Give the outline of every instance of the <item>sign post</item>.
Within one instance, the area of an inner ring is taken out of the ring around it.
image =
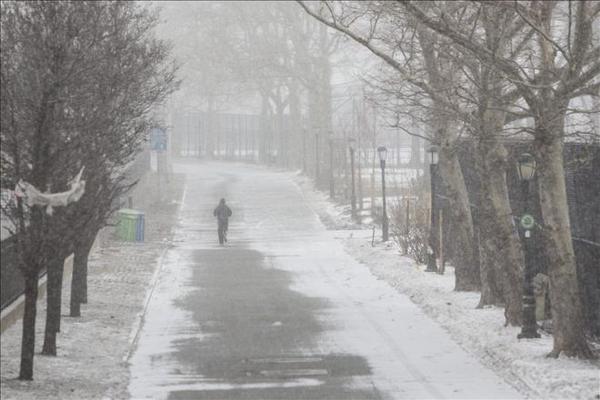
[[[163,152],[167,150],[167,134],[165,130],[161,128],[153,128],[151,131],[151,146],[152,150],[159,152]]]
[[[164,153],[167,149],[168,140],[166,131],[162,128],[156,127],[151,129],[150,134],[151,145],[151,149],[156,152],[157,183],[159,202],[163,201],[162,200],[161,181],[161,160]]]

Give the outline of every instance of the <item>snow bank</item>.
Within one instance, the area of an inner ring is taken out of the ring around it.
[[[183,178],[174,176],[165,190],[168,194],[167,203],[157,204],[153,181],[147,180],[136,188],[133,195],[136,207],[146,211],[146,243],[126,243],[111,239],[90,256],[88,268],[88,304],[82,304],[80,318],[68,318],[70,280],[63,281],[63,294],[61,331],[57,338],[57,357],[42,356],[38,353],[42,349],[45,314],[45,299],[41,299],[38,305],[36,327],[36,349],[33,381],[17,381],[20,358],[21,323],[17,323],[3,333],[1,343],[1,398],[24,400],[51,399],[69,400],[116,398],[128,398],[127,386],[129,378],[129,367],[127,362],[140,318],[147,289],[156,277],[155,271],[161,260],[161,255],[168,246],[172,227],[176,222],[175,216],[178,206],[173,202],[181,198],[183,187]]]
[[[504,326],[504,310],[497,307],[475,308],[479,301],[479,293],[454,292],[454,269],[447,266],[445,276],[425,272],[425,266],[416,264],[412,259],[401,256],[399,247],[394,242],[382,243],[379,239],[371,246],[372,231],[370,225],[363,226],[362,230],[342,231],[337,235],[348,253],[367,267],[373,275],[386,282],[400,292],[405,294],[430,317],[443,327],[462,348],[478,357],[482,362],[528,397],[550,399],[600,399],[600,363],[564,357],[553,359],[545,357],[552,348],[552,336],[544,333],[540,339],[517,339],[520,328]],[[347,207],[335,205],[322,193],[316,191],[308,178],[298,175],[291,176],[302,190],[305,197],[329,229],[347,229],[351,227],[360,227],[352,223]],[[380,239],[381,231],[376,227],[375,237]]]

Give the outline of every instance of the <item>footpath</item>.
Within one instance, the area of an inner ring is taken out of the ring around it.
[[[324,193],[316,191],[311,181],[305,176],[290,173],[290,178],[294,180],[302,191],[307,201],[328,229],[336,231],[336,238],[343,243],[347,253],[363,264],[375,276],[406,295],[432,319],[449,332],[452,339],[468,352],[474,355],[528,398],[539,399],[559,399],[600,400],[600,362],[582,360],[561,356],[557,359],[545,357],[552,349],[552,336],[542,331],[540,339],[516,339],[521,328],[504,326],[504,309],[497,307],[477,309],[480,293],[454,292],[454,268],[447,265],[445,275],[425,272],[426,266],[417,264],[413,259],[401,256],[401,250],[391,237],[387,243],[382,243],[380,227],[376,226],[374,247],[371,243],[373,232],[371,223],[358,226],[350,219],[350,207],[334,204]],[[594,350],[600,357],[600,347]]]
[[[63,295],[61,331],[57,339],[57,357],[40,356],[45,320],[45,298],[38,302],[36,329],[36,353],[34,363],[34,381],[26,382],[17,380],[19,368],[22,330],[20,321],[3,332],[1,338],[1,398],[25,400],[44,399],[78,400],[83,399],[128,398],[127,387],[129,379],[128,358],[135,345],[135,335],[140,324],[147,296],[150,292],[159,270],[162,256],[169,246],[172,228],[177,222],[177,215],[184,188],[184,176],[171,175],[168,183],[161,181],[162,194],[159,202],[155,174],[148,173],[133,191],[133,208],[144,211],[146,220],[145,241],[138,243],[122,242],[114,236],[114,227],[107,227],[99,234],[98,243],[90,258],[88,268],[88,303],[82,305],[80,318],[69,318],[70,279],[63,282]]]
[[[123,243],[110,234],[112,228],[107,228],[89,263],[89,303],[82,306],[82,318],[68,318],[69,282],[64,285],[62,330],[58,337],[58,357],[48,357],[38,354],[42,346],[45,312],[45,300],[38,303],[37,335],[34,382],[17,381],[20,353],[21,327],[19,322],[8,329],[1,335],[1,399],[44,399],[83,399],[130,398],[127,390],[129,379],[128,358],[135,345],[137,330],[141,322],[146,301],[160,269],[161,257],[169,247],[172,229],[177,222],[177,213],[184,189],[183,176],[173,176],[168,185],[163,185],[163,202],[157,202],[155,182],[151,176],[136,187],[133,206],[146,212],[146,241],[142,243]],[[561,357],[557,360],[545,358],[552,347],[552,336],[543,333],[541,339],[516,340],[520,328],[504,327],[503,309],[495,307],[476,309],[479,293],[454,292],[454,270],[448,266],[445,275],[426,273],[424,266],[416,264],[412,259],[400,256],[399,247],[392,241],[384,244],[379,239],[371,246],[372,231],[370,224],[360,228],[349,219],[349,207],[334,205],[323,193],[315,191],[309,179],[297,174],[281,171],[297,183],[310,206],[317,212],[324,223],[344,245],[348,253],[363,264],[374,275],[400,292],[404,293],[430,317],[446,330],[457,343],[529,398],[538,399],[573,399],[600,400],[600,363]]]

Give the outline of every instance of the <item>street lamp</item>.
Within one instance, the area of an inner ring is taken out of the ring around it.
[[[335,194],[334,186],[333,155],[333,149],[334,141],[333,132],[330,132],[329,135],[329,194],[331,199],[333,199]]]
[[[354,158],[355,151],[354,147],[355,143],[355,138],[349,138],[348,140],[349,146],[351,167],[351,212],[352,218],[356,219],[356,203],[355,182]]]
[[[531,230],[535,225],[535,218],[529,213],[530,193],[530,185],[535,176],[536,170],[536,160],[530,153],[522,153],[518,159],[517,168],[522,187],[522,194],[525,207],[523,215],[521,216],[520,223],[522,234],[525,266],[524,273],[522,302],[523,322],[521,331],[518,335],[518,338],[539,338],[540,336],[537,331],[537,327],[535,313],[535,301],[533,285],[533,261],[531,240],[532,240]]]
[[[388,239],[388,220],[386,208],[386,203],[385,180],[385,165],[387,153],[387,150],[385,146],[378,146],[377,150],[379,157],[382,176],[382,188],[383,202],[382,225],[382,239],[385,243]]]
[[[438,270],[436,262],[436,249],[434,237],[435,225],[435,178],[439,160],[438,146],[434,145],[431,145],[428,150],[429,157],[430,173],[431,206],[430,218],[429,247],[426,272],[437,272]]]
[[[518,165],[517,163],[519,177],[522,182],[527,183],[527,185],[523,184],[524,187],[527,186],[527,190],[529,185],[528,183],[534,178],[536,170],[536,160],[530,153],[524,153],[520,155],[518,161]]]
[[[319,187],[320,175],[320,167],[319,148],[319,136],[318,132],[315,132],[315,184],[318,188]]]

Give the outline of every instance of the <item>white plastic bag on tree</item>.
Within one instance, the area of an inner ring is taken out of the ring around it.
[[[76,177],[69,182],[71,189],[64,192],[56,193],[42,193],[33,185],[20,179],[15,188],[15,192],[16,196],[25,198],[29,206],[37,205],[46,207],[46,212],[49,216],[53,214],[53,207],[66,206],[70,203],[78,201],[85,192],[85,181],[80,179],[85,168],[83,166]]]

